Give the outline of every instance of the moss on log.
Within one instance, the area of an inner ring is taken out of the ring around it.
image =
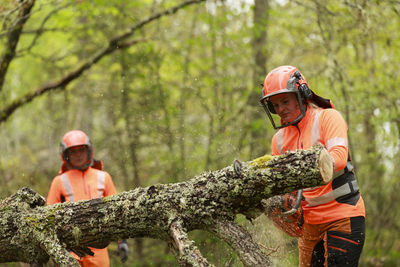
[[[88,252],[87,247],[105,247],[109,242],[127,238],[148,237],[164,240],[175,244],[180,265],[197,266],[210,266],[184,233],[197,229],[209,230],[230,244],[237,252],[245,266],[270,266],[269,259],[245,231],[234,223],[235,214],[246,214],[261,207],[261,200],[302,188],[317,186],[331,179],[329,168],[333,168],[329,158],[323,165],[320,160],[327,152],[321,145],[308,150],[299,150],[275,157],[264,157],[248,162],[243,162],[239,173],[231,165],[220,170],[206,172],[187,181],[173,184],[158,184],[143,188],[138,188],[109,197],[44,206],[44,198],[26,187],[0,203],[0,262],[21,261],[31,263],[39,263],[46,262],[50,256],[60,266],[72,266],[76,263],[67,251],[73,250],[84,254]],[[244,243],[239,242],[242,235]]]

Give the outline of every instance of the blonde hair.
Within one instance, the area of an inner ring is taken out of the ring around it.
[[[311,101],[307,101],[309,102],[307,103],[309,107],[313,109],[317,109],[320,108],[318,105]]]

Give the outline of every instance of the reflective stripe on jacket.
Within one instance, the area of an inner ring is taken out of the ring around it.
[[[70,170],[54,178],[49,191],[47,199],[47,205],[68,201],[72,201],[87,200],[116,194],[116,191],[113,182],[110,176],[107,172],[102,171],[89,167],[86,171],[74,170]]]
[[[333,159],[336,173],[341,174],[328,184],[317,187],[304,189],[303,192],[305,199],[302,203],[304,214],[305,223],[315,224],[324,223],[348,217],[361,216],[365,216],[365,211],[363,201],[359,192],[358,185],[353,171],[351,165],[348,165],[348,150],[347,125],[343,118],[338,111],[331,109],[312,108],[309,105],[305,116],[296,126],[290,126],[280,129],[274,136],[272,142],[272,151],[274,155],[278,155],[290,150],[303,149],[309,149],[314,145],[320,143],[326,147]]]
[[[63,186],[65,190],[67,198],[70,201],[75,201],[74,191],[68,177],[68,173],[63,173],[60,178]],[[95,195],[95,199],[97,196],[98,198],[103,197],[104,188],[105,184],[105,172],[101,171],[97,171],[97,191],[98,193],[96,197]],[[94,197],[93,196],[90,192],[90,197]]]

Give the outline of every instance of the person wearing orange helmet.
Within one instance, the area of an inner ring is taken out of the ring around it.
[[[306,80],[302,74],[295,66],[281,66],[274,69],[267,74],[264,82],[260,101],[266,112],[274,128],[278,130],[272,138],[272,155],[279,155],[289,151],[300,149],[308,149],[315,145],[320,143],[327,149],[331,156],[334,164],[334,179],[326,185],[303,189],[300,207],[304,222],[302,226],[302,231],[298,231],[299,266],[357,266],[365,240],[365,211],[363,199],[360,193],[354,170],[352,165],[348,146],[347,125],[340,113],[335,109],[331,101],[317,95],[309,88]]]
[[[98,198],[117,194],[111,177],[108,173],[102,170],[102,162],[94,160],[94,150],[89,138],[83,131],[78,130],[74,130],[66,133],[63,137],[61,143],[61,156],[63,163],[59,171],[59,175],[54,178],[51,184],[46,201],[47,205],[69,201],[89,200],[94,198]],[[81,266],[97,266],[105,267],[110,265],[108,252],[107,248],[100,249],[94,248],[90,248],[94,254],[93,256],[89,255],[85,256],[76,254],[71,252],[78,261]],[[123,256],[122,261],[126,260],[128,248],[125,240],[118,243],[118,250]]]

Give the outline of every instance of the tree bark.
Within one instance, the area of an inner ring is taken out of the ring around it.
[[[9,30],[6,37],[6,45],[4,50],[4,54],[0,57],[0,92],[1,92],[5,81],[5,77],[10,64],[14,58],[16,54],[16,48],[18,44],[23,28],[30,16],[31,10],[35,3],[35,0],[30,0],[28,1],[24,1],[20,3],[18,9],[19,9],[17,17],[15,20],[15,25],[12,25]]]
[[[270,5],[270,0],[254,0],[253,19],[253,34],[251,43],[253,54],[253,67],[252,71],[253,81],[253,88],[257,90],[251,89],[247,99],[248,117],[250,135],[249,141],[250,143],[250,157],[252,158],[261,155],[265,150],[269,151],[269,148],[264,145],[259,145],[266,143],[265,140],[269,140],[272,138],[265,135],[265,128],[253,127],[252,123],[257,122],[260,118],[258,98],[260,98],[262,87],[260,84],[264,82],[265,77],[267,74],[267,70],[266,66],[268,61],[268,52],[266,48],[268,45],[269,13]],[[269,143],[265,144],[269,146]]]
[[[76,202],[68,202],[46,206],[44,198],[28,188],[23,188],[12,196],[0,202],[0,262],[21,261],[31,263],[44,263],[50,257],[60,266],[79,266],[67,251],[72,250],[82,255],[89,253],[88,247],[105,247],[112,241],[129,238],[146,237],[160,239],[175,244],[179,263],[184,266],[209,266],[208,262],[201,254],[192,241],[187,239],[187,232],[197,229],[208,230],[223,239],[236,250],[244,266],[270,266],[270,261],[246,231],[234,222],[235,214],[247,214],[251,211],[261,209],[261,200],[277,195],[294,191],[301,188],[318,186],[331,179],[333,170],[333,165],[327,151],[321,146],[316,146],[309,150],[299,150],[275,157],[267,156],[248,162],[241,163],[241,168],[235,170],[232,165],[213,172],[206,172],[185,182],[170,184],[158,184],[143,188],[139,188],[108,197]]]

